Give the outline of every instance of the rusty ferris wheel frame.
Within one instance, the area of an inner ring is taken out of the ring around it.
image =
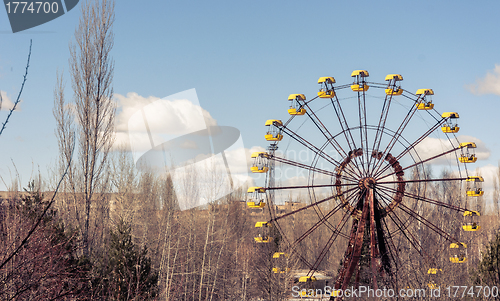
[[[397,255],[392,237],[395,232],[402,234],[423,257],[427,256],[420,243],[408,229],[408,223],[400,215],[416,220],[449,242],[461,244],[459,240],[436,225],[403,200],[412,200],[414,204],[424,202],[461,213],[472,212],[465,208],[428,197],[419,192],[411,192],[406,188],[411,184],[463,181],[470,181],[466,167],[464,177],[461,168],[457,177],[438,178],[430,179],[418,172],[411,179],[404,174],[427,163],[462,150],[462,156],[456,160],[462,163],[476,162],[469,158],[468,147],[475,143],[461,143],[454,137],[459,128],[454,122],[459,113],[450,112],[439,114],[429,98],[435,93],[430,89],[420,89],[414,94],[400,87],[402,76],[398,74],[387,75],[385,84],[366,81],[369,72],[357,69],[351,75],[354,79],[354,83],[336,86],[334,77],[323,77],[318,80],[321,88],[317,96],[307,101],[303,94],[293,94],[288,98],[292,102],[288,113],[292,116],[285,122],[278,120],[268,120],[266,139],[271,142],[267,153],[260,153],[252,157],[265,157],[268,163],[265,171],[270,171],[266,180],[266,191],[270,218],[266,223],[277,228],[286,247],[280,248],[296,255],[310,269],[304,281],[313,281],[315,273],[338,237],[344,237],[347,241],[340,270],[336,278],[334,289],[346,289],[359,263],[363,247],[368,247],[373,286],[377,289],[376,276],[393,275],[393,265]],[[278,213],[275,209],[275,190],[292,191],[307,188],[311,199],[307,205],[286,213]],[[439,128],[446,134],[452,148],[422,160],[415,148]],[[313,210],[318,217],[317,221],[293,239],[289,239],[279,223],[304,211]],[[314,261],[310,261],[295,248],[321,226],[329,228],[330,234]],[[276,163],[308,171],[307,185],[279,186],[274,179],[274,170]],[[284,136],[315,155],[310,165],[280,156],[277,152],[279,142]],[[369,124],[367,116],[367,92],[369,88],[383,89],[385,94],[377,124]],[[425,132],[413,141],[408,141],[403,134],[418,111],[429,114],[433,123]],[[314,125],[324,142],[318,145],[292,128],[292,121],[303,114]],[[396,97],[404,98],[411,105],[395,131],[387,126],[390,109]],[[342,102],[336,94],[340,91],[348,88],[357,93],[357,119],[354,123],[346,118]],[[327,99],[331,108],[331,119],[336,120],[337,134],[333,135],[329,124],[321,119],[311,105],[318,99]],[[315,190],[329,188],[329,195],[318,200]],[[324,212],[320,205],[335,201],[335,205]],[[410,156],[412,163],[402,166],[399,161]],[[335,225],[329,219],[336,215],[340,217]],[[336,159],[327,152],[328,147],[337,154]],[[345,229],[348,219],[352,220],[350,231]],[[328,183],[318,183],[321,177],[330,179]],[[393,153],[396,145],[402,147],[401,151]],[[331,168],[317,165],[320,160]],[[388,221],[392,222],[393,231],[389,230]],[[262,172],[263,168],[253,167]]]

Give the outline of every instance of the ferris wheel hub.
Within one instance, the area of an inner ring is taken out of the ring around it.
[[[358,183],[358,187],[361,189],[372,189],[375,187],[376,181],[373,177],[367,177],[360,179],[360,181]]]

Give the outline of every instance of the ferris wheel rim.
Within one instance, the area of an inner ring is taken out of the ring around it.
[[[371,151],[377,151],[380,149],[377,147],[370,148],[368,145],[368,137],[367,133],[368,129],[377,131],[376,132],[378,136],[380,131],[380,136],[387,135],[386,131],[391,131],[395,140],[393,145],[399,142],[403,145],[402,140],[406,141],[410,145],[417,158],[418,158],[416,162],[414,157],[410,151],[405,153],[398,155],[396,161],[399,165],[399,159],[409,154],[414,164],[410,166],[405,167],[405,169],[412,167],[417,169],[417,179],[421,177],[418,167],[422,164],[422,171],[425,177],[426,170],[423,167],[427,160],[422,160],[417,150],[414,149],[414,146],[421,142],[417,141],[412,144],[403,137],[402,133],[404,129],[399,132],[399,129],[396,131],[391,130],[383,125],[381,129],[380,122],[378,126],[369,124],[366,123],[366,118],[364,125],[362,122],[360,116],[360,124],[356,126],[352,127],[347,126],[346,129],[342,128],[342,130],[335,135],[328,134],[332,137],[329,139],[327,136],[327,140],[324,144],[320,149],[324,149],[330,142],[330,140],[335,138],[342,134],[355,130],[360,130],[361,146],[366,141],[366,147],[360,148],[363,153],[367,154]],[[312,208],[314,209],[320,221],[326,216],[331,213],[331,211],[326,215],[321,212],[319,215],[317,209],[321,210],[319,206],[319,202],[314,202],[312,200],[317,200],[315,190],[314,188],[319,188],[319,186],[313,184],[315,179],[314,175],[317,174],[319,169],[316,169],[316,166],[319,159],[318,155],[315,151],[315,158],[311,164],[308,172],[309,176],[307,177],[308,181],[309,198],[311,201]],[[370,177],[370,172],[371,156],[370,159],[370,163],[367,163],[367,172],[365,169],[365,165],[361,159],[361,166],[363,169],[363,173],[364,177],[361,179],[364,181],[358,183],[358,186],[363,187],[369,191],[373,191],[372,190],[369,185],[375,185],[378,178],[378,176],[382,176],[387,169],[391,166],[394,168],[393,164],[386,164],[383,168],[381,164],[379,168],[373,168],[372,172],[377,173],[374,177]],[[285,234],[280,227],[277,221],[277,217],[276,212],[274,212],[275,206],[274,199],[269,201],[270,208],[269,209],[271,220],[277,223],[277,229],[281,232],[282,236],[286,238]],[[417,188],[418,194],[415,196],[402,190],[398,192],[402,193],[402,197],[408,197],[414,201],[416,207],[417,202],[424,201],[425,199],[425,189],[422,198],[419,194],[421,190]],[[386,213],[381,220],[386,222],[385,216],[390,216],[392,219],[392,215],[397,216],[393,211],[394,211],[396,207],[404,207],[400,210],[409,210],[411,213],[413,210],[409,208],[408,209],[403,203],[402,206],[396,206]],[[378,183],[383,184],[397,183],[405,185],[413,181],[401,179],[397,181],[388,181]],[[439,121],[431,112],[427,111],[432,116],[438,121],[434,127],[431,132],[435,131],[443,124],[443,120]],[[381,200],[387,197],[382,195],[389,193],[390,189],[381,189],[381,192],[379,192],[379,196]],[[282,124],[283,128],[287,128],[289,123],[298,115],[292,115],[288,121],[284,124]],[[403,224],[403,228],[401,228],[394,233],[400,232],[404,233],[405,230],[409,228],[409,224]],[[375,83],[367,82],[371,84],[371,87],[380,88],[384,88],[384,85]],[[390,155],[390,150],[394,146],[391,146],[388,151],[387,149],[382,152],[380,156],[384,156]],[[445,181],[453,181],[457,180],[462,181],[468,178],[458,178],[442,179]],[[308,104],[318,97],[314,97],[314,98],[306,102],[304,98],[304,104],[308,110],[310,109]],[[392,234],[389,230],[388,226],[386,225],[387,232],[388,238],[392,243]],[[335,87],[335,90],[339,90],[342,89],[347,88],[351,85],[342,85],[344,86]],[[454,207],[456,208],[447,207],[449,209],[453,209],[459,211],[469,210],[464,208]],[[441,206],[442,204],[436,201],[429,198],[427,201],[432,202],[436,202],[433,204]],[[336,234],[340,234],[341,229],[339,230],[333,230],[332,235]],[[275,149],[271,152],[271,158],[275,158]],[[453,143],[451,142],[450,135],[446,134],[446,136],[450,142],[453,147]],[[430,179],[426,182],[432,182],[437,181],[440,179]],[[337,196],[343,196],[342,191],[337,191]],[[457,162],[459,167],[459,171],[461,174],[460,167],[460,163],[457,155]],[[406,127],[411,119],[413,115],[412,115],[404,126]],[[453,241],[457,239],[455,239],[448,235],[448,239]],[[364,100],[366,89],[361,94]],[[363,129],[365,132],[365,141],[363,140]],[[385,161],[380,159],[374,161],[378,162],[376,163]],[[407,212],[408,215],[416,219],[416,217]],[[415,102],[417,101],[403,94],[405,96]],[[412,107],[414,115],[417,110]],[[366,107],[363,107],[365,110],[364,116],[366,117],[366,111]],[[377,142],[376,137],[374,141],[374,147]],[[303,188],[305,187],[298,186],[292,188]],[[360,93],[358,89],[358,99],[359,101]],[[332,191],[336,185],[331,185]],[[404,201],[400,200],[397,204],[398,205]],[[345,236],[337,235],[335,239],[339,236],[346,238]],[[278,141],[273,144],[277,146],[279,141]],[[467,169],[465,164],[465,170],[468,176]],[[408,93],[414,95],[406,90],[402,90]],[[458,140],[455,134],[453,132],[453,136]],[[349,190],[344,186],[344,191]],[[325,219],[327,220],[322,223],[327,223],[329,219]],[[271,190],[275,187],[267,187]],[[319,254],[324,256],[323,251]],[[379,139],[379,145],[382,140],[383,139]],[[336,186],[337,189],[340,189],[340,186]],[[343,210],[346,204],[341,207]],[[330,241],[329,240],[325,247],[325,249]],[[445,235],[447,235],[446,231],[443,231]],[[456,152],[457,148],[453,150],[457,154]],[[394,225],[398,225],[395,221]],[[412,241],[409,238],[410,244]],[[350,148],[349,152],[353,150]],[[446,154],[442,153],[440,156]],[[344,218],[342,216],[341,222]],[[315,262],[314,266],[317,267]],[[417,99],[420,99],[420,95]],[[415,103],[411,104],[415,106]],[[312,109],[311,112],[315,112]],[[368,155],[364,156],[368,158]],[[384,179],[387,175],[383,177]],[[396,259],[393,257],[394,261]],[[333,180],[333,177],[330,178]],[[396,135],[398,136],[396,139]],[[426,138],[427,136],[423,137]],[[361,112],[361,106],[360,109]]]

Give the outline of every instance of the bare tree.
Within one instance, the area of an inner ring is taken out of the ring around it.
[[[72,196],[76,219],[82,232],[82,237],[85,256],[90,253],[90,238],[108,232],[104,228],[109,209],[105,193],[109,191],[110,184],[108,155],[114,141],[114,121],[116,109],[115,105],[111,98],[113,94],[112,82],[114,69],[114,63],[110,55],[113,46],[114,0],[95,0],[82,3],[82,12],[79,24],[75,32],[75,42],[70,44],[70,70],[72,87],[74,94],[73,113],[75,117],[76,138],[78,142],[78,160],[71,168],[67,183]],[[67,160],[65,157],[67,145],[62,139],[71,123],[66,119],[69,108],[64,101],[64,94],[56,92],[55,114],[58,121],[58,138],[60,142],[62,161]],[[98,226],[99,233],[91,233],[90,226]],[[59,83],[59,90],[64,89]],[[100,222],[100,226],[94,224]]]
[[[493,200],[494,210],[494,215],[496,215],[500,216],[500,208],[499,204],[500,200],[500,192],[499,188],[500,178],[500,161],[499,161],[497,170],[497,174],[493,182],[494,182]]]

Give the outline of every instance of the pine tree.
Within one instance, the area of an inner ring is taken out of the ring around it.
[[[134,300],[138,299],[143,300],[153,299],[157,294],[157,281],[158,277],[151,267],[151,260],[147,255],[147,250],[144,246],[142,250],[137,247],[132,240],[131,225],[122,220],[118,224],[115,230],[110,232],[110,238],[108,256],[105,262],[100,263],[101,269],[99,277],[93,280],[98,295],[102,298],[113,300]]]
[[[15,207],[9,208],[9,225],[14,229],[18,237],[27,237],[22,248],[18,249],[11,261],[0,270],[0,300],[29,300],[35,298],[39,300],[72,300],[76,298],[84,300],[87,289],[86,284],[87,274],[86,267],[81,262],[77,255],[78,247],[78,242],[76,238],[76,231],[65,229],[64,224],[59,220],[57,210],[50,209],[42,215],[50,202],[35,187],[34,182],[30,182],[22,198],[15,200]],[[5,240],[5,246],[16,245]],[[29,237],[26,235],[31,229],[32,233]]]
[[[473,277],[475,284],[480,285],[491,286],[497,286],[500,282],[500,232],[497,233],[494,239],[490,241],[488,247],[483,255],[482,259],[474,273]]]

